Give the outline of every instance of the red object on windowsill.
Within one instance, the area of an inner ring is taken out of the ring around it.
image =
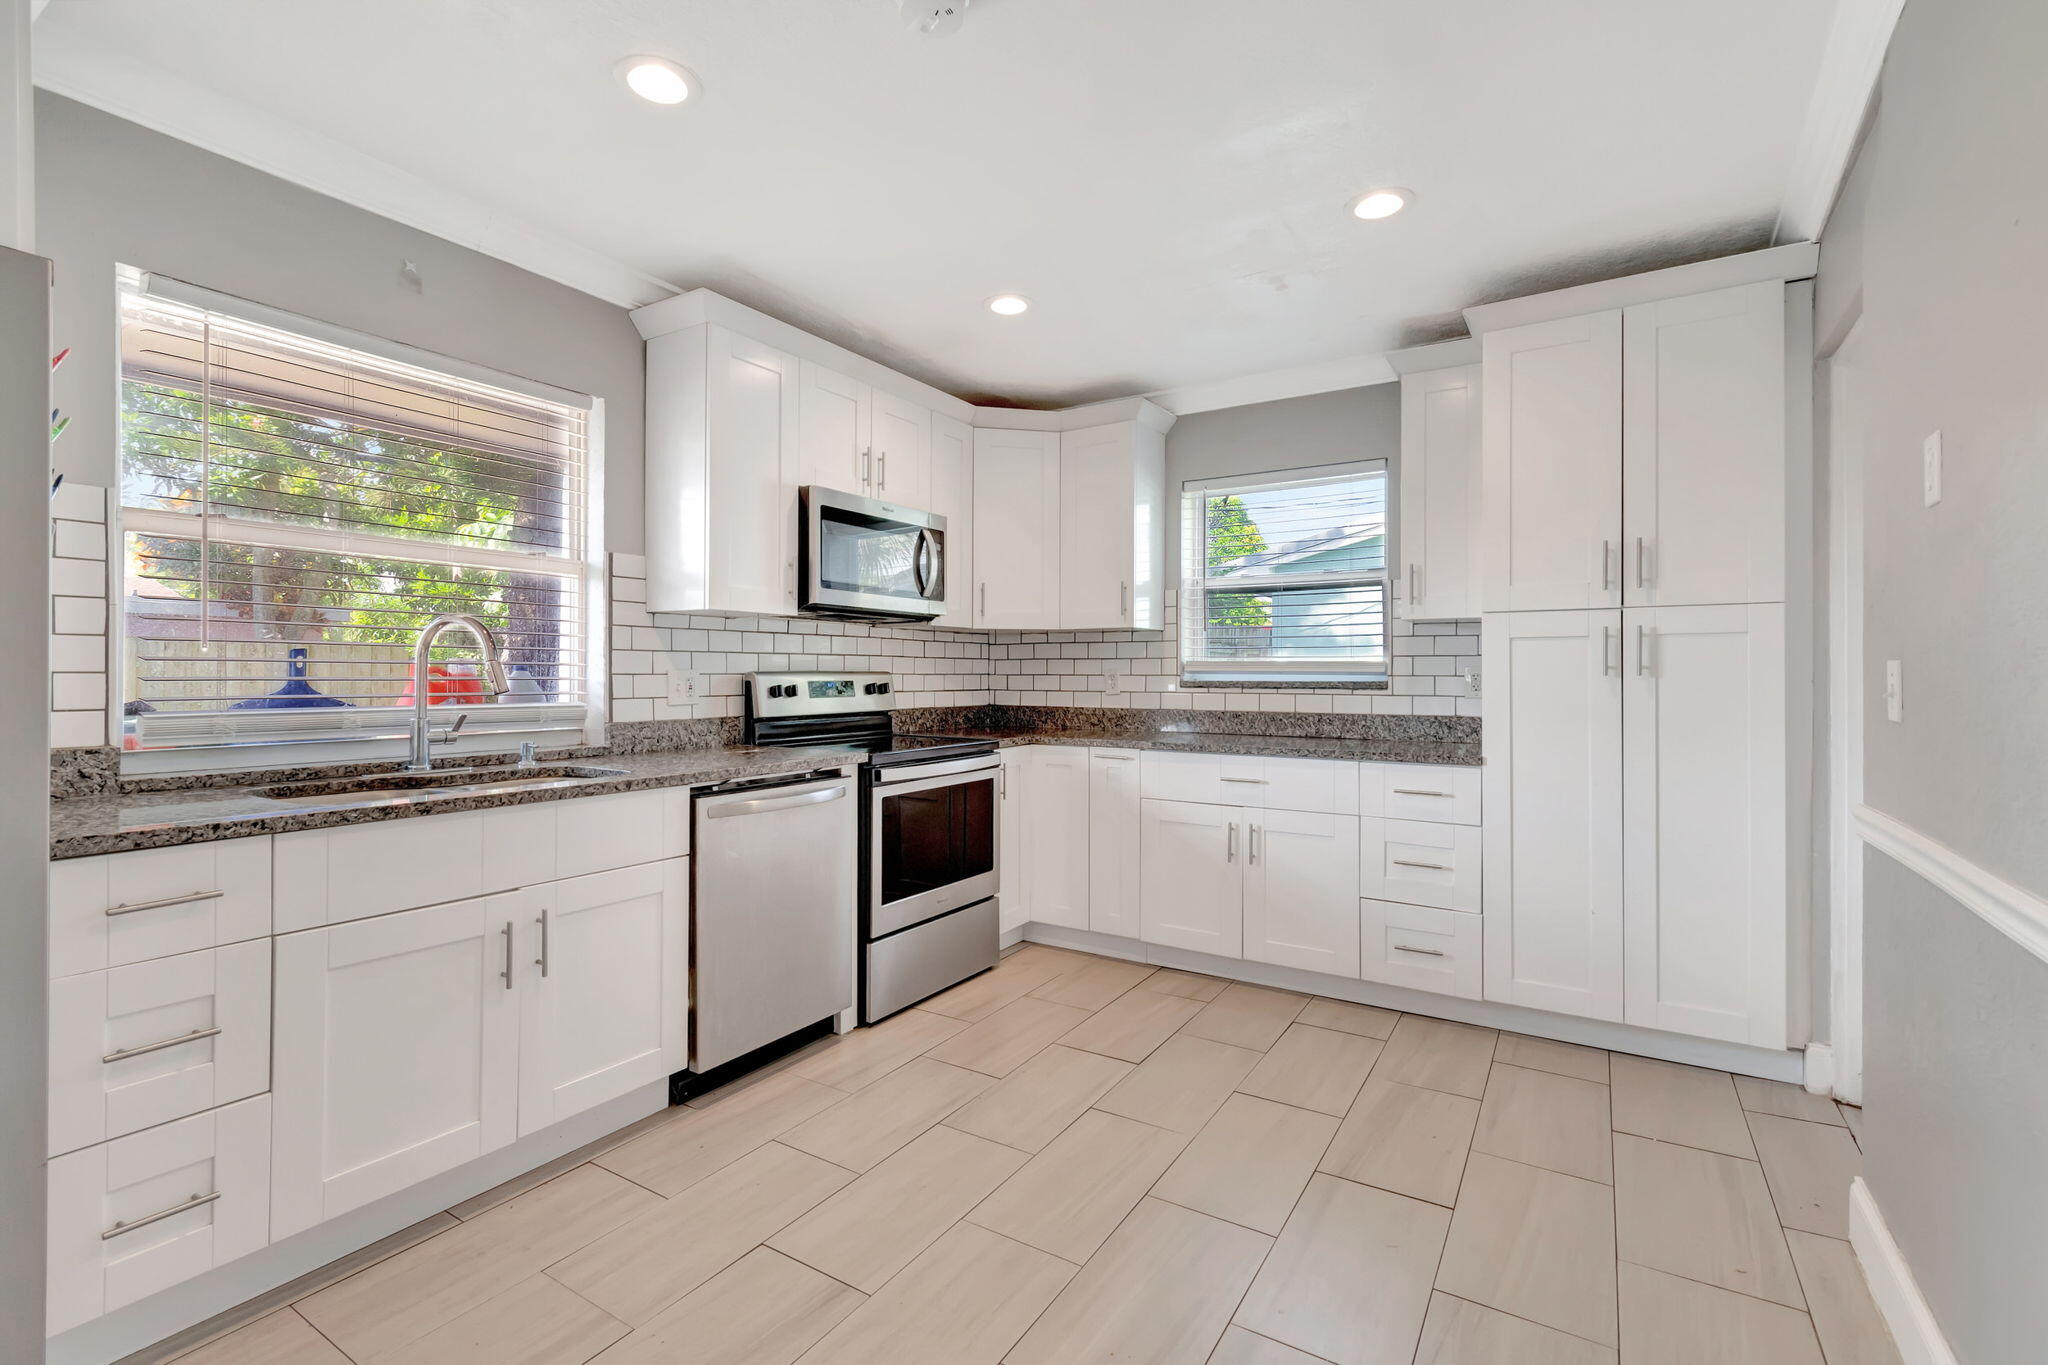
[[[435,706],[449,704],[461,705],[480,704],[484,698],[482,682],[469,665],[429,664],[428,669],[428,705]],[[413,706],[415,699],[414,686],[410,682],[397,703],[402,706]],[[453,668],[463,668],[464,672],[452,672]]]

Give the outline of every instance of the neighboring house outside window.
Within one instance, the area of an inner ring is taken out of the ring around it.
[[[466,711],[465,747],[506,749],[523,737],[579,744],[599,718],[590,689],[596,552],[590,514],[592,401],[282,315],[181,284],[123,271],[120,410],[122,555],[116,592],[126,748],[147,754],[256,742],[303,746],[292,761],[394,755],[417,687],[452,720]],[[512,675],[509,694],[487,694],[468,632],[445,631],[423,678],[412,677],[412,646],[420,628],[440,613],[475,614],[494,631]]]
[[[1196,682],[1383,683],[1387,675],[1386,468],[1383,460],[1187,483],[1183,490],[1183,567],[1180,606],[1183,678]]]

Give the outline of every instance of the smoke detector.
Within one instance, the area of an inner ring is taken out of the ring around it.
[[[899,0],[900,14],[906,26],[927,36],[943,36],[957,31],[961,26],[970,0]]]

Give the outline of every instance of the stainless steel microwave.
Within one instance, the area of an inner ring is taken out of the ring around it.
[[[800,489],[800,610],[810,614],[865,619],[931,620],[947,609],[946,519],[940,515],[810,484]]]

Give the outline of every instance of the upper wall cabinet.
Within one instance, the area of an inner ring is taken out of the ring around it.
[[[775,614],[795,613],[800,381],[797,357],[717,325],[701,324],[649,339],[646,419],[649,611],[707,610]]]
[[[873,419],[871,436],[874,450],[874,473],[869,495],[891,503],[928,510],[931,427],[932,415],[928,409],[879,390],[873,397]]]
[[[930,481],[926,509],[946,518],[946,611],[932,623],[940,627],[969,628],[975,624],[973,595],[974,529],[973,488],[973,430],[965,423],[939,413],[930,414]]]
[[[975,532],[972,596],[973,625],[983,628],[1045,629],[1057,624],[1060,596],[1060,561],[1061,467],[1058,432],[980,429],[974,433],[973,496]]]
[[[1163,623],[1164,495],[1164,433],[1139,422],[1119,422],[1060,434],[1060,556],[1062,564],[1058,626],[1065,629],[1160,629]]]
[[[1483,522],[1486,610],[1584,609],[1620,605],[1622,317],[1619,309],[1504,329],[1484,336]]]
[[[1477,563],[1482,367],[1476,362],[1402,374],[1398,520],[1396,529],[1399,558],[1393,565],[1395,611],[1404,620],[1434,620],[1473,617],[1480,611]],[[1436,352],[1476,353],[1477,345],[1468,341],[1418,349],[1408,355]]]
[[[1768,282],[1629,307],[1623,311],[1623,601],[1629,606],[1669,606],[1782,601],[1785,595],[1786,469],[1785,301],[1782,284]]]
[[[869,386],[812,360],[801,361],[798,485],[817,485],[843,492],[869,495],[873,464],[871,443],[872,391]]]

